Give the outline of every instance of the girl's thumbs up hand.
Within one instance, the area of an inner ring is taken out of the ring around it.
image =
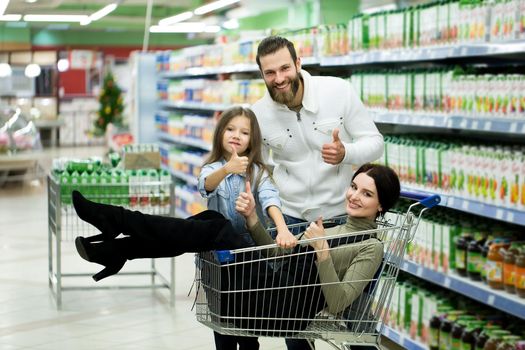
[[[241,174],[246,173],[246,172],[248,165],[248,157],[244,156],[240,156],[238,155],[234,146],[232,146],[232,150],[230,158],[226,164],[225,163],[225,168],[228,174],[234,173],[235,174]]]

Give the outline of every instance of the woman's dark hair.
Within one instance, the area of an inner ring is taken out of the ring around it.
[[[283,37],[277,36],[269,36],[262,40],[258,46],[256,58],[257,65],[259,66],[259,69],[261,69],[260,58],[267,55],[272,54],[281,49],[285,47],[287,48],[289,52],[294,63],[294,65],[297,60],[297,56],[296,51],[292,42]]]
[[[256,186],[260,180],[263,172],[265,169],[269,174],[269,172],[262,159],[262,138],[260,128],[256,117],[254,113],[251,109],[239,106],[235,106],[224,111],[221,115],[214,132],[211,153],[205,161],[204,164],[209,164],[223,159],[226,151],[223,146],[223,136],[226,128],[230,121],[236,117],[241,116],[246,117],[250,122],[250,137],[249,144],[245,152],[238,155],[248,157],[249,162],[246,173],[247,179],[249,179],[253,186]],[[253,165],[256,164],[260,169],[258,178],[254,182],[253,175]]]
[[[366,163],[359,168],[353,175],[352,182],[359,173],[364,173],[374,179],[378,195],[378,199],[382,209],[380,215],[385,215],[383,214],[392,208],[399,198],[400,194],[400,184],[399,179],[394,170],[386,166],[377,164]]]

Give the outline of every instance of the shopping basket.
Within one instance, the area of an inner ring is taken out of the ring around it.
[[[307,245],[316,239],[301,240],[299,245],[287,254],[271,255],[276,245],[261,246],[227,251],[204,252],[196,255],[197,277],[196,315],[199,322],[222,334],[241,336],[261,336],[309,339],[321,339],[340,349],[358,345],[370,345],[378,347],[383,325],[387,317],[391,297],[407,244],[413,238],[422,213],[440,202],[439,196],[424,198],[414,194],[403,193],[403,196],[421,200],[410,205],[406,212],[389,212],[379,224],[378,229],[340,234],[329,238],[345,242],[338,245],[329,243],[332,257],[337,249],[345,249],[345,244],[351,243],[356,250],[379,248],[382,260],[373,278],[355,277],[360,275],[357,271],[351,274],[355,279],[335,282],[326,282],[319,278],[315,260],[315,252]],[[345,288],[356,295],[351,304],[328,305],[323,296],[335,287]],[[289,225],[290,231],[295,234],[302,232],[307,228],[307,224]],[[345,222],[346,216],[329,220],[336,224]],[[349,254],[348,259],[355,261],[355,255]],[[344,262],[333,259],[334,265]],[[346,262],[349,267],[348,272],[354,265]]]

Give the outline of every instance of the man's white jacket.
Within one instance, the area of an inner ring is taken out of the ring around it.
[[[274,166],[273,177],[280,192],[284,214],[310,221],[315,220],[320,216],[328,218],[345,213],[344,199],[346,190],[350,184],[353,173],[352,165],[356,166],[379,159],[384,151],[383,139],[370,116],[350,83],[340,78],[324,76],[311,76],[308,72],[301,70],[304,86],[304,93],[301,110],[297,112],[291,110],[286,106],[273,101],[268,92],[252,106],[261,128],[263,140],[263,154],[267,163]],[[323,144],[332,142],[332,130],[339,128],[339,137],[345,146],[345,157],[339,165],[324,164],[321,153]]]

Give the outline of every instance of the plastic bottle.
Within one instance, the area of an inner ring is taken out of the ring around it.
[[[517,254],[518,256],[519,251],[516,244],[512,244],[509,249],[506,250],[503,256],[503,278],[504,288],[507,292],[512,293],[516,293],[515,283],[516,273],[516,267],[515,262]]]
[[[495,239],[490,246],[489,251],[487,257],[487,281],[489,286],[494,289],[503,289],[503,258],[500,253],[500,249],[505,247],[505,245],[501,239]]]

